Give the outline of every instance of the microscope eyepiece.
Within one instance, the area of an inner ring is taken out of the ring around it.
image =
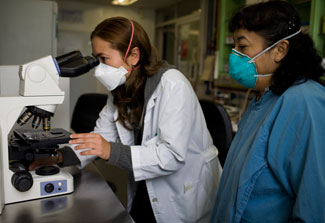
[[[62,77],[75,77],[83,74],[88,72],[89,70],[93,68],[99,64],[99,60],[95,57],[89,56],[83,57],[80,52],[81,51],[74,51],[69,53],[68,53],[58,57],[57,56],[56,60],[61,78]]]
[[[84,57],[87,61],[89,65],[90,69],[91,69],[98,65],[99,63],[99,61],[97,57],[89,56],[85,56],[87,57]]]
[[[72,61],[79,59],[83,57],[80,51],[73,51],[62,55],[55,58],[59,66],[63,65]]]

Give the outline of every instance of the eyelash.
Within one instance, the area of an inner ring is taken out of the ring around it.
[[[238,48],[242,50],[246,48],[246,46],[238,46]]]
[[[109,59],[106,57],[99,57],[99,60],[102,62],[104,62]]]

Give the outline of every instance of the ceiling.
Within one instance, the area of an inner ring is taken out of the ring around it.
[[[155,10],[161,8],[165,8],[172,5],[177,3],[181,1],[182,0],[138,0],[138,1],[129,6],[123,6],[125,7],[138,8],[151,9]],[[111,5],[112,0],[54,0],[57,2],[65,2],[63,1],[77,2],[92,3],[106,5]]]

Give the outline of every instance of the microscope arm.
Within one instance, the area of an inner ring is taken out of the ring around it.
[[[59,77],[75,77],[86,73],[100,63],[97,58],[89,56],[83,57],[79,50],[71,52],[55,58],[55,59],[50,56],[45,57],[20,66],[19,77],[20,75],[20,95],[27,97],[38,96],[44,96],[48,97],[55,96],[62,96],[62,100],[63,102],[64,92],[59,87]],[[50,119],[54,114],[57,105],[49,104],[41,105],[34,105],[38,108],[33,108],[34,106],[28,106],[26,110],[19,118],[17,122],[18,124],[23,125],[34,115],[33,128],[37,128],[39,125],[41,120],[43,120],[43,130],[50,130]]]
[[[89,56],[83,57],[79,50],[71,52],[55,58],[55,59],[50,56],[45,57],[20,66],[20,95],[25,96],[47,96],[64,95],[64,92],[61,91],[58,85],[59,77],[75,77],[87,73],[91,69],[98,65],[99,61],[97,58]]]

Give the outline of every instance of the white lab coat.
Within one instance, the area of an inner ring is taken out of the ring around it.
[[[94,131],[101,134],[106,140],[115,142],[119,139],[123,144],[131,146],[131,153],[133,169],[133,176],[130,180],[128,187],[128,211],[131,207],[135,189],[135,181],[145,180],[152,208],[157,222],[171,223],[184,222],[209,222],[222,169],[217,157],[218,151],[212,143],[212,139],[208,131],[203,114],[196,95],[187,79],[177,69],[170,69],[163,74],[160,82],[148,102],[145,114],[142,145],[134,146],[134,137],[133,132],[126,129],[118,122],[113,122],[118,118],[117,110],[112,102],[112,98],[110,94],[107,104],[101,112]],[[81,156],[77,153],[83,167],[95,158],[94,156]]]

